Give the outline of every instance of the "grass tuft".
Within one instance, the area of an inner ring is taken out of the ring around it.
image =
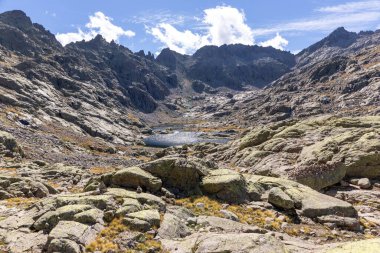
[[[227,210],[232,212],[238,216],[240,222],[245,224],[254,225],[265,228],[269,227],[274,230],[281,230],[281,222],[290,222],[290,218],[286,217],[284,221],[279,220],[275,212],[271,210],[266,210],[256,209],[249,207],[241,205],[231,205],[227,207]],[[176,200],[176,205],[181,205],[189,209],[197,215],[203,215],[220,217],[224,217],[222,213],[220,212],[223,208],[221,203],[214,199],[204,196],[199,197],[192,197],[181,199]],[[200,203],[205,204],[203,209],[196,206]],[[271,218],[272,221],[268,225],[267,218]]]
[[[142,237],[141,241],[137,242],[133,247],[124,251],[121,250],[115,241],[119,235],[121,233],[129,231],[132,231],[128,226],[124,225],[121,218],[116,218],[104,229],[100,232],[95,240],[86,246],[86,252],[100,252],[104,253],[112,251],[115,252],[133,253],[136,252],[162,252],[161,244],[160,241],[155,240],[152,234],[145,233]]]
[[[11,208],[15,207],[20,208],[27,208],[29,207],[38,201],[40,199],[34,198],[28,198],[17,197],[13,198],[10,198],[5,200],[6,202],[6,204],[5,204],[7,208]]]
[[[93,167],[89,169],[89,172],[95,175],[101,175],[107,173],[116,171],[115,170],[115,168],[109,167]]]

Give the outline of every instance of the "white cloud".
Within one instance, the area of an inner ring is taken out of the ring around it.
[[[348,2],[343,4],[332,6],[323,7],[318,9],[317,10],[321,12],[338,13],[349,13],[361,11],[371,11],[380,10],[380,1],[361,1],[357,2]]]
[[[198,34],[195,34],[189,30],[181,31],[178,30],[170,24],[163,23],[149,29],[148,32],[154,36],[158,40],[165,44],[166,46],[173,50],[182,54],[186,54],[190,53],[199,48],[209,43],[205,37]]]
[[[271,25],[270,28],[262,28],[254,30],[254,35],[257,36],[272,34],[278,32],[289,32],[298,31],[302,32],[317,31],[331,31],[335,28],[342,26],[354,31],[365,30],[371,25],[380,20],[380,1],[358,1],[354,2],[347,2],[343,4],[322,7],[315,10],[320,14],[314,17],[302,20],[274,25]]]
[[[95,37],[98,34],[102,35],[107,42],[113,41],[111,40],[117,41],[121,36],[131,37],[136,36],[134,32],[130,30],[125,30],[122,28],[113,24],[112,21],[113,19],[107,16],[101,12],[95,12],[93,16],[89,16],[90,21],[85,25],[88,31],[82,31],[79,27],[77,32],[65,33],[60,34],[59,32],[56,36],[57,40],[64,46],[72,42],[84,40],[88,41]]]
[[[284,46],[285,48],[287,46],[289,42],[278,33],[277,33],[275,37],[266,41],[259,43],[260,46],[267,47],[271,46],[272,47],[277,49],[284,50]]]
[[[161,23],[153,27],[147,27],[147,32],[151,34],[166,46],[180,53],[190,54],[199,48],[206,45],[215,45],[219,46],[225,44],[235,44],[239,43],[249,45],[254,45],[253,31],[246,23],[245,15],[243,11],[237,9],[230,6],[217,6],[217,7],[204,10],[204,17],[200,20],[202,23],[202,33],[195,33],[189,30],[181,31],[175,28],[172,24],[166,23]]]
[[[217,6],[217,7],[204,10],[205,15],[203,21],[206,26],[208,30],[208,38],[213,45],[233,44],[238,43],[249,45],[254,45],[253,31],[245,22],[246,20],[244,12],[232,7],[228,6]]]
[[[367,25],[376,21],[380,20],[380,12],[373,11],[375,12],[367,12],[351,13],[342,15],[334,14],[323,16],[318,18],[286,23],[282,24],[274,25],[270,28],[263,28],[254,30],[254,35],[256,36],[272,34],[278,32],[301,31],[330,31],[337,27],[344,26],[350,29],[357,29],[355,30],[365,29]]]
[[[59,33],[56,35],[56,39],[64,46],[72,42],[81,41],[83,40],[88,41],[94,38],[95,37],[97,33],[93,31],[85,32],[84,32],[80,29],[79,28],[77,32],[60,34]]]

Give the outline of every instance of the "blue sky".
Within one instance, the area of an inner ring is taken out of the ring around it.
[[[204,0],[110,0],[106,1],[102,0],[0,0],[0,12],[16,9],[24,10],[33,22],[39,23],[56,35],[60,42],[64,44],[76,40],[88,40],[100,33],[109,41],[113,39],[134,51],[142,49],[156,53],[166,46],[181,53],[191,54],[201,46],[212,44],[217,45],[238,43],[271,46],[284,50],[295,52],[308,46],[324,37],[337,27],[342,26],[351,31],[370,30],[380,29],[380,0],[354,1],[330,0],[267,0],[263,1],[251,0],[230,1]]]

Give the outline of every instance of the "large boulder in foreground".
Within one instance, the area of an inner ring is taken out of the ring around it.
[[[350,203],[320,193],[310,188],[299,183],[284,179],[269,177],[244,174],[248,184],[253,184],[258,188],[263,189],[266,191],[273,191],[274,188],[278,188],[277,192],[281,190],[281,195],[286,194],[289,198],[286,200],[292,200],[294,204],[295,209],[299,211],[300,215],[311,218],[329,215],[334,215],[342,217],[357,217],[357,213],[354,207]],[[277,200],[275,204],[281,203]]]
[[[56,210],[47,212],[37,219],[33,226],[36,230],[50,229],[56,226],[60,220],[68,220],[73,219],[76,214],[89,210],[92,208],[90,205],[68,205],[56,209]]]
[[[197,193],[199,188],[199,184],[202,177],[208,174],[209,170],[208,166],[203,162],[199,159],[193,158],[186,158],[175,156],[169,156],[151,162],[140,165],[140,167],[144,170],[161,179],[164,186],[170,189],[176,189],[185,194],[193,193]]]
[[[104,225],[118,217],[117,212],[122,208],[129,209],[121,215],[129,222],[129,228],[132,229],[138,228],[144,232],[160,226],[160,212],[165,212],[166,203],[160,197],[146,193],[139,193],[120,188],[108,188],[102,193],[97,191],[71,194],[49,196],[22,211],[12,214],[5,218],[0,220],[0,241],[6,243],[4,246],[5,252],[66,252],[70,253],[85,252],[85,247],[95,240],[96,236],[104,229]]]
[[[125,168],[118,171],[112,175],[111,183],[118,186],[130,188],[135,188],[135,189],[139,186],[147,190],[152,192],[156,192],[160,189],[162,185],[162,181],[158,178],[147,172],[138,167],[128,167],[130,168]]]
[[[183,196],[201,193],[199,188],[202,177],[208,175],[211,165],[197,158],[192,157],[168,156],[148,163],[141,164],[137,167],[122,168],[116,172],[106,173],[99,177],[95,177],[90,180],[85,187],[85,191],[90,191],[95,190],[101,187],[101,182],[103,182],[106,187],[112,186],[135,189],[139,186],[148,191],[153,192],[157,192],[163,187],[170,190],[175,194]]]
[[[127,213],[127,217],[130,218],[142,220],[147,222],[152,226],[159,226],[160,224],[160,215],[158,211],[159,210],[144,210],[136,212],[128,214]]]
[[[59,241],[63,244],[62,240],[67,243],[71,246],[72,250],[76,250],[81,245],[82,247],[90,243],[95,240],[96,236],[99,231],[98,231],[92,227],[73,221],[60,221],[49,234],[48,239],[48,244],[52,243],[56,246],[53,247],[49,245],[51,249],[57,247],[57,242]]]
[[[186,222],[181,220],[180,218],[171,213],[166,213],[164,216],[163,220],[158,231],[158,236],[159,234],[160,238],[169,239],[178,238],[182,238],[191,234],[190,229],[186,226]]]
[[[203,192],[210,195],[214,195],[218,198],[224,201],[232,203],[239,203],[243,202],[247,200],[247,196],[246,183],[244,177],[239,173],[231,170],[225,169],[216,169],[218,170],[213,170],[206,176],[202,180],[201,187]]]
[[[373,116],[350,118],[340,118],[328,116],[325,116],[296,122],[296,121],[257,127],[241,138],[229,145],[224,153],[214,155],[229,161],[253,174],[286,178],[302,183],[315,189],[319,189],[336,184],[345,177],[364,177],[371,178],[380,176],[380,116]]]
[[[279,187],[275,187],[270,190],[269,191],[268,198],[268,202],[274,205],[275,206],[285,209],[293,209],[294,207],[294,202],[290,197],[289,195],[288,195],[284,192]]]

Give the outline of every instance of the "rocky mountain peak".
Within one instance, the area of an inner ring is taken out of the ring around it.
[[[339,27],[337,28],[332,32],[328,35],[331,37],[332,36],[343,36],[351,33],[348,31],[343,27]]]
[[[0,15],[0,22],[17,28],[21,30],[24,30],[32,26],[33,24],[31,20],[23,11],[19,10],[14,10],[12,11],[8,11],[1,14]]]
[[[112,41],[110,43],[105,40],[102,35],[98,34],[92,39],[88,41],[83,40],[81,41],[70,43],[67,48],[78,47],[83,49],[98,50],[101,48],[108,48],[112,45],[116,45],[117,44]]]
[[[102,35],[98,34],[91,40],[90,41],[91,44],[96,44],[101,45],[108,44],[108,42],[104,39]]]
[[[301,51],[298,55],[299,56],[312,53],[323,47],[331,47],[346,48],[353,44],[357,39],[360,36],[356,33],[347,31],[344,27],[339,27],[331,33],[326,37],[320,41]]]
[[[209,46],[201,48],[192,56],[165,49],[155,60],[152,54],[142,51],[135,53],[113,41],[108,43],[100,34],[89,41],[81,41],[62,47],[51,33],[29,19],[23,12],[15,11],[0,15],[0,252],[153,252],[202,252],[341,253],[356,252],[379,253],[380,246],[380,32],[350,33],[341,27],[306,51],[303,64],[297,63],[293,54],[268,47],[238,45]]]
[[[357,33],[347,31],[344,27],[340,27],[335,30],[328,36],[326,38],[324,42],[328,45],[331,46],[346,47],[350,45],[357,39],[358,35]]]
[[[167,48],[162,51],[156,60],[161,64],[181,74],[186,79],[196,82],[201,81],[215,88],[222,87],[226,87],[237,90],[241,89],[247,85],[258,87],[262,87],[290,70],[291,67],[295,65],[295,56],[291,53],[268,47],[253,46],[238,44],[233,45],[211,46],[205,46],[199,49],[192,55],[182,55]]]
[[[18,10],[10,11],[0,14],[0,44],[9,50],[18,52],[19,53],[30,56],[34,56],[38,54],[58,52],[62,49],[61,45],[56,39],[54,35],[48,31],[41,25],[32,23],[31,19],[22,11]]]
[[[179,68],[182,62],[183,63],[188,58],[190,57],[186,55],[183,55],[174,51],[169,48],[164,48],[158,56],[157,55],[156,61],[165,66],[173,70]]]
[[[153,61],[155,59],[154,54],[149,51],[148,51],[146,55],[144,50],[141,50],[137,52],[136,55],[138,55],[138,56],[146,58]]]

